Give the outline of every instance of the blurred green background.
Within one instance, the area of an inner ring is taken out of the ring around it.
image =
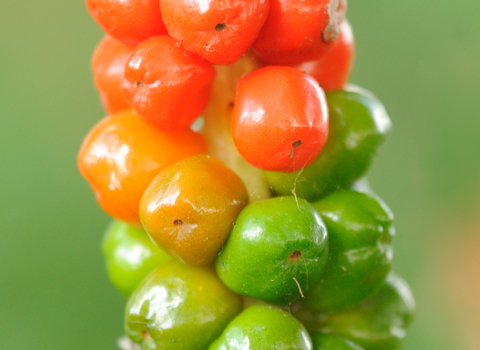
[[[99,246],[108,219],[97,206],[87,184],[76,170],[76,153],[85,134],[104,114],[93,86],[89,63],[91,54],[102,34],[85,9],[84,1],[43,0],[31,1],[2,0],[0,4],[0,220],[0,349],[15,349],[115,349],[115,341],[122,333],[123,299],[107,281]],[[406,0],[402,1],[350,0],[348,16],[354,28],[358,45],[356,67],[351,81],[372,90],[384,103],[393,119],[394,131],[369,175],[370,183],[391,207],[396,215],[395,269],[409,281],[417,298],[418,315],[407,338],[406,349],[464,350],[470,348],[449,312],[448,301],[435,276],[443,276],[442,265],[436,265],[441,247],[462,236],[462,229],[449,229],[469,216],[480,192],[480,116],[478,110],[480,87],[480,2],[476,0]]]

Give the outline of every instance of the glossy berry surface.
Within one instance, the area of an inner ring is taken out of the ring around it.
[[[208,349],[211,350],[238,350],[236,349],[249,350],[281,349],[302,350],[312,350],[311,338],[301,323],[288,313],[286,312],[260,305],[255,305],[246,309],[232,321],[224,331],[220,338],[215,341]]]
[[[140,205],[140,213],[142,224],[152,239],[171,254],[183,262],[193,265],[206,265],[213,262],[222,248],[225,241],[239,212],[248,204],[248,193],[241,179],[220,161],[212,157],[204,155],[198,155],[179,162],[161,171],[146,190]]]
[[[89,182],[95,194],[97,200],[104,210],[112,216],[123,221],[140,226],[139,205],[143,193],[155,176],[164,168],[185,158],[198,154],[206,153],[206,145],[203,136],[188,129],[180,132],[172,133],[165,133],[148,125],[132,111],[128,110],[115,115],[107,117],[99,122],[89,133],[83,143],[78,158],[78,166],[81,173]]]
[[[237,218],[235,225],[225,245],[216,262],[216,270],[222,281],[234,292],[259,299],[272,304],[285,304],[299,298],[319,281],[328,256],[328,240],[326,228],[321,218],[312,205],[304,200],[291,197],[279,197],[251,204],[244,209]]]
[[[195,53],[215,64],[231,64],[238,60],[249,48],[255,40],[268,15],[269,5],[269,0],[160,0],[162,14],[169,34],[190,51]]]
[[[146,278],[135,291],[130,298],[126,306],[125,319],[125,333],[135,342],[141,344],[143,350],[160,349],[164,350],[177,349],[206,349],[222,332],[228,324],[241,310],[241,303],[240,298],[225,287],[212,270],[188,266],[175,261],[171,261],[162,265]]]
[[[151,37],[168,33],[164,25],[160,11],[160,5],[157,0],[87,0],[87,8],[93,18],[104,31],[127,45],[134,46]]]
[[[296,67],[312,76],[321,86],[326,91],[330,91],[343,89],[348,80],[353,66],[355,46],[353,31],[349,22],[345,20],[341,25],[339,37],[332,50],[319,60],[303,63]]]
[[[347,84],[353,65],[355,46],[352,28],[346,18],[347,0],[86,0],[89,12],[107,34],[96,49],[92,61],[95,83],[109,116],[99,122],[86,137],[77,159],[80,172],[89,182],[100,206],[115,219],[105,233],[102,248],[111,282],[128,298],[125,310],[123,348],[131,350],[250,350],[400,350],[414,311],[414,301],[407,283],[390,272],[393,256],[393,214],[369,186],[365,176],[392,125],[383,105],[369,91]]]
[[[313,350],[364,350],[364,349],[350,341],[340,337],[334,335],[328,334],[317,333],[313,335],[312,334]]]
[[[308,292],[303,302],[305,306],[319,312],[328,312],[351,308],[380,289],[383,284],[390,270],[393,257],[392,242],[395,232],[392,222],[393,215],[389,208],[379,199],[357,191],[340,191],[312,204],[322,217],[329,233],[329,259],[320,283]]]
[[[86,0],[87,8],[91,15],[104,31],[127,45],[134,46],[151,37],[166,34],[167,31],[163,23],[158,0]]]
[[[122,90],[125,97],[134,110],[150,124],[162,130],[175,131],[187,128],[203,111],[207,105],[213,80],[215,76],[215,71],[212,65],[196,55],[189,52],[179,45],[169,36],[159,36],[148,40],[137,46],[132,52],[128,60],[125,70],[125,76],[122,83]]]
[[[310,164],[315,160],[327,141],[328,135],[328,109],[325,95],[314,79],[295,68],[278,66],[262,68],[248,74],[239,81],[237,88],[234,108],[232,114],[232,136],[237,150],[248,163],[263,170],[290,172],[301,169]]]
[[[168,254],[152,242],[145,231],[137,227],[115,220],[109,226],[105,233],[102,245],[102,249],[105,259],[107,269],[110,278],[113,283],[125,296],[129,296],[146,276],[163,263],[172,259]]]
[[[339,34],[341,21],[345,14],[345,4],[337,0],[306,0],[299,2],[287,0],[270,0],[270,9],[268,18],[253,46],[254,53],[265,63],[271,65],[285,65],[298,64],[305,61],[319,59],[332,49]]]
[[[366,173],[380,147],[384,142],[391,129],[391,122],[385,109],[379,100],[371,93],[363,89],[350,85],[343,90],[326,93],[329,110],[329,137],[325,146],[320,154],[311,165],[305,168],[300,172],[289,173],[271,172],[263,172],[266,178],[272,188],[278,193],[284,195],[292,195],[293,189],[298,196],[309,199],[316,199],[340,189],[349,187]]]
[[[132,50],[132,48],[107,35],[102,40],[97,47],[92,58],[92,68],[94,76],[94,82],[96,87],[100,94],[103,105],[108,114],[114,114],[127,109],[131,109],[122,92],[121,86],[127,60]]]
[[[398,276],[391,274],[384,285],[378,293],[362,302],[359,306],[353,309],[337,313],[330,314],[319,328],[326,332],[346,338],[361,346],[366,350],[397,350],[402,349],[403,340],[406,334],[406,330],[412,321],[415,308],[415,303],[408,284]]]

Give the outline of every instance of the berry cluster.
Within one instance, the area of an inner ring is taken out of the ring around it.
[[[392,260],[393,214],[363,178],[392,125],[383,105],[369,92],[346,83],[352,66],[354,47],[352,28],[346,18],[347,0],[86,0],[89,12],[107,34],[95,51],[92,62],[95,82],[108,115],[88,133],[78,156],[79,171],[88,180],[101,207],[115,219],[105,234],[103,248],[109,274],[116,287],[128,298],[125,314],[125,334],[142,349],[245,349],[386,350],[399,349],[413,314],[414,302],[407,283],[390,271]]]

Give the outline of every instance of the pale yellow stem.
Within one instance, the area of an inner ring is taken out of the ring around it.
[[[254,202],[266,199],[271,196],[271,192],[260,170],[246,163],[235,148],[231,134],[231,116],[234,104],[236,86],[240,78],[250,71],[258,67],[254,61],[246,56],[235,64],[228,66],[216,66],[217,76],[214,82],[210,101],[204,115],[204,122],[203,133],[207,139],[209,153],[223,162],[240,176],[244,182],[248,190],[250,197],[250,202]]]

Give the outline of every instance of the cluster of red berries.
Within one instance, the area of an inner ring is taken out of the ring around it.
[[[236,62],[244,55],[253,55],[266,67],[244,77],[239,83],[233,114],[232,135],[240,154],[251,164],[262,169],[276,171],[295,171],[311,163],[320,152],[327,139],[328,129],[328,109],[322,89],[331,90],[343,88],[351,68],[353,53],[353,38],[351,28],[345,19],[346,1],[324,0],[302,1],[301,7],[294,1],[239,0],[219,1],[179,1],[175,0],[147,1],[88,0],[87,4],[92,15],[108,35],[98,47],[93,60],[96,83],[108,111],[112,113],[130,107],[152,126],[165,131],[178,131],[189,127],[202,113],[208,104],[215,71],[213,64],[228,65]]]

